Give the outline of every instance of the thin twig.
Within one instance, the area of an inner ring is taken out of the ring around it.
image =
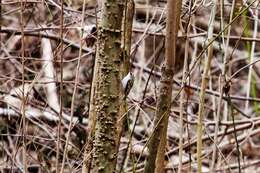
[[[83,32],[84,23],[85,9],[86,5],[85,1],[87,0],[84,0],[83,3],[81,27],[80,40],[80,45],[79,56],[77,64],[76,71],[75,82],[72,96],[70,116],[70,122],[68,132],[66,136],[66,140],[64,150],[62,162],[61,172],[59,173],[63,173],[65,164],[65,162],[67,155],[68,144],[70,140],[70,134],[73,124],[73,120],[72,122],[74,111],[75,101],[76,97],[77,85],[79,81],[80,62],[82,56],[82,52],[83,40],[82,42]]]
[[[59,167],[60,153],[60,148],[61,142],[60,138],[61,132],[61,125],[63,110],[63,43],[64,45],[63,37],[64,29],[63,31],[64,19],[63,2],[65,1],[61,0],[61,7],[60,14],[61,12],[60,21],[60,36],[59,34],[60,42],[60,53],[59,51],[60,59],[60,77],[61,83],[60,81],[59,96],[59,103],[60,107],[59,114],[59,120],[57,130],[57,141],[56,148],[57,146],[56,157],[56,173],[60,172],[59,171]]]

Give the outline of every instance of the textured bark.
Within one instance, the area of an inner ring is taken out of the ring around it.
[[[165,124],[163,124],[167,121],[168,123],[168,117],[170,106],[172,90],[172,82],[173,70],[174,69],[170,68],[163,67],[162,72],[162,77],[160,83],[159,96],[158,100],[157,107],[156,115],[154,123],[155,129],[153,134],[152,135],[148,145],[149,153],[145,167],[145,173],[151,173],[155,172],[156,167],[155,163],[157,156],[158,147],[159,147],[162,134]]]
[[[149,173],[160,172],[164,169],[164,160],[165,148],[167,140],[167,131],[169,112],[171,107],[172,85],[174,72],[174,68],[176,57],[176,51],[177,37],[180,17],[181,5],[181,0],[174,0],[168,1],[167,8],[167,14],[166,37],[166,46],[165,48],[166,52],[165,57],[165,61],[164,65],[162,69],[162,76],[160,81],[159,92],[159,96],[157,104],[157,109],[154,122],[154,132],[151,137],[148,145],[149,153],[145,167],[145,173]]]
[[[102,6],[102,12],[101,21],[98,27],[98,37],[99,43],[96,57],[99,63],[99,68],[98,79],[96,89],[96,104],[95,106],[96,116],[95,135],[93,147],[93,172],[98,173],[111,173],[115,171],[116,162],[117,156],[117,140],[118,134],[117,127],[117,123],[119,115],[119,91],[121,86],[120,77],[120,70],[119,72],[121,61],[121,29],[122,19],[124,8],[124,3],[119,0],[104,0]]]

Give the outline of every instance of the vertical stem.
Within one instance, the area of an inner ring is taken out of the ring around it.
[[[122,22],[122,32],[123,30],[122,37],[122,52],[123,50],[122,56],[123,62],[121,65],[120,74],[121,72],[120,78],[123,79],[123,77],[127,75],[131,69],[130,64],[131,39],[132,37],[132,27],[134,14],[135,6],[134,0],[125,0],[125,7],[124,14]],[[124,127],[128,127],[128,117],[129,119],[128,112],[128,106],[126,100],[121,101],[123,102],[120,106],[120,116],[124,116],[123,117],[120,123],[119,121],[118,128],[119,133],[118,142],[118,148],[120,143],[120,139],[124,131]],[[124,168],[124,164],[127,158],[128,150],[126,150],[126,152],[122,159],[121,168],[119,168],[119,172],[121,173],[122,172]],[[121,92],[121,96],[119,97],[123,98],[124,96],[123,90]]]
[[[22,106],[21,110],[22,118],[22,141],[23,145],[22,149],[23,161],[23,171],[26,173],[28,172],[27,167],[27,161],[26,144],[26,120],[25,113],[26,99],[25,86],[25,49],[24,31],[24,19],[23,15],[25,7],[24,7],[26,4],[25,5],[23,1],[20,1],[21,10],[20,11],[20,19],[21,25],[20,23],[21,29],[21,47],[22,65]]]
[[[64,6],[63,8],[64,3],[63,0],[61,0],[61,8],[60,25],[60,59],[60,82],[59,99],[60,110],[59,113],[59,119],[57,131],[57,144],[56,149],[57,147],[56,159],[56,173],[60,172],[59,171],[59,166],[60,148],[60,138],[61,124],[63,108],[63,35],[64,15],[63,17],[64,13],[63,14]]]
[[[82,173],[90,173],[91,169],[92,159],[93,151],[92,153],[94,137],[95,133],[96,117],[96,113],[95,109],[96,99],[95,97],[97,84],[98,79],[98,75],[99,63],[97,58],[95,58],[94,59],[94,65],[92,73],[92,78],[90,92],[90,97],[89,104],[90,102],[89,109],[89,122],[90,122],[88,126],[89,134],[87,140],[86,149],[85,147],[83,163]],[[97,31],[98,29],[97,10],[97,6],[101,6],[101,3],[98,3],[95,8],[96,25]],[[99,40],[97,36],[96,45],[96,51],[94,52],[97,52],[99,43]],[[96,57],[96,55],[92,55],[94,56]]]
[[[185,105],[184,107],[185,101],[185,92],[183,91],[181,91],[180,102],[180,125],[180,130],[179,147],[179,158],[178,173],[181,173],[182,171],[182,167],[183,143],[183,136],[184,130],[183,121],[184,113]],[[185,46],[185,52],[184,63],[182,79],[181,88],[184,88],[186,83],[186,81],[185,77],[188,71],[188,55],[189,41],[188,36],[187,38],[186,36]],[[187,37],[190,27],[190,23],[188,23],[186,34]]]
[[[252,78],[252,66],[250,66],[249,69],[247,85],[247,90],[246,95],[247,99],[250,95]],[[255,39],[257,37],[258,29],[258,10],[256,7],[254,18],[254,24],[253,39]],[[255,49],[256,42],[254,41],[252,43],[250,55],[250,63],[252,63],[254,61]],[[248,113],[249,103],[248,99],[247,101],[246,99],[245,108],[245,112]],[[259,1],[256,6],[257,7],[259,3]]]
[[[205,93],[207,82],[208,74],[210,66],[212,56],[213,55],[209,56],[208,57],[205,64],[204,69],[203,75],[202,77],[201,90],[199,98],[200,98],[199,108],[198,117],[197,134],[197,153],[198,169],[198,173],[201,173],[202,171],[202,148],[203,148],[202,144],[203,126],[203,119],[205,99]],[[212,50],[212,46],[210,49],[209,47],[209,54],[212,54],[213,48]]]
[[[219,129],[219,124],[222,104],[223,94],[223,84],[227,70],[227,65],[228,61],[227,57],[228,53],[229,39],[231,28],[231,26],[228,26],[227,30],[227,40],[225,45],[224,58],[224,65],[222,69],[222,75],[221,75],[219,84],[220,90],[220,96],[218,102],[217,110],[217,114],[215,118],[215,123],[216,123],[215,127],[214,138],[214,143],[213,148],[212,159],[210,168],[211,172],[215,172],[215,163],[217,151],[218,140],[218,136],[217,136]],[[221,15],[222,29],[223,27],[224,22],[223,14],[224,4],[223,0],[221,0]],[[235,5],[235,1],[233,1],[232,4],[229,21],[230,24],[231,20],[232,22],[233,16]],[[225,108],[227,105],[227,103],[225,101]],[[225,111],[224,114],[227,114],[227,111]],[[224,32],[223,34],[223,39],[224,37]],[[226,110],[228,109],[224,109]]]
[[[204,112],[205,96],[205,92],[208,81],[208,75],[210,68],[211,60],[213,56],[213,48],[212,44],[210,44],[208,48],[208,55],[206,58],[206,62],[204,66],[204,69],[202,78],[201,89],[199,98],[200,98],[198,117],[197,132],[197,155],[198,169],[198,173],[201,173],[202,171],[202,151],[203,147],[202,145],[203,125],[203,121],[204,115],[203,117]],[[216,0],[214,0],[213,5],[212,3],[213,7],[211,13],[209,24],[208,35],[208,43],[211,43],[214,41],[213,34],[214,23],[215,19],[216,7]]]
[[[121,47],[121,35],[122,19],[124,8],[124,4],[123,0],[104,0],[102,4],[101,20],[98,29],[98,35],[99,43],[96,57],[99,65],[98,78],[96,89],[96,101],[95,110],[96,114],[95,137],[93,145],[93,173],[110,173],[114,172],[116,167],[117,153],[118,130],[117,128],[120,109],[120,95],[118,91],[121,89],[120,69],[121,63],[121,56],[122,52]]]
[[[83,4],[81,20],[81,24],[80,39],[80,47],[78,60],[76,70],[75,82],[73,92],[71,104],[70,120],[68,132],[66,137],[66,141],[65,143],[63,156],[61,169],[60,173],[63,173],[65,164],[65,161],[67,156],[67,152],[68,144],[70,140],[70,134],[73,124],[74,105],[76,94],[76,93],[79,81],[79,79],[80,63],[82,55],[83,37],[84,18],[85,14],[86,0],[83,0]]]
[[[152,135],[148,144],[149,154],[146,161],[144,173],[148,173],[161,172],[164,168],[164,161],[165,149],[167,141],[167,136],[168,118],[171,105],[172,85],[174,72],[174,68],[176,57],[176,49],[177,39],[182,1],[176,0],[172,0],[167,2],[167,15],[166,32],[165,61],[164,65],[162,69],[162,76],[160,82],[159,92],[159,96],[157,104],[157,109],[154,122],[154,132]]]

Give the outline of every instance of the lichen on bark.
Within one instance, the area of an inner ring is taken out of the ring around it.
[[[122,18],[124,9],[124,5],[123,1],[119,0],[104,0],[102,6],[102,15],[101,20],[98,26],[98,37],[99,43],[96,57],[99,62],[99,68],[98,79],[96,89],[96,108],[95,106],[96,116],[95,135],[93,147],[93,172],[104,173],[111,173],[115,171],[117,155],[117,140],[118,134],[117,127],[117,123],[119,116],[120,99],[119,92],[121,88],[120,71],[119,72],[121,61],[121,30]]]

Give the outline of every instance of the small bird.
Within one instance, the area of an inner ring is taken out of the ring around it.
[[[95,43],[96,42],[97,30],[96,25],[92,24],[93,25],[86,25],[84,28],[84,32],[83,37],[85,40],[87,47],[92,47]]]
[[[130,92],[130,90],[131,90],[134,83],[134,74],[133,76],[132,72],[129,72],[122,80],[121,82],[123,87],[124,93],[124,100],[125,100]]]

